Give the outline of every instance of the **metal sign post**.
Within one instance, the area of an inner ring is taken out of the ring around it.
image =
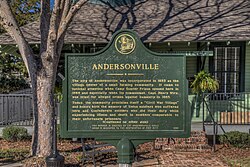
[[[54,114],[53,119],[53,133],[52,140],[53,138],[52,146],[52,150],[51,154],[47,157],[46,158],[46,163],[47,167],[63,167],[64,165],[64,157],[58,153],[57,146],[57,123],[56,114]]]

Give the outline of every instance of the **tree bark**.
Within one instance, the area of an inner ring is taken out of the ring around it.
[[[53,115],[55,111],[54,102],[54,89],[56,72],[57,72],[56,68],[58,64],[58,61],[53,59],[53,60],[49,58],[54,57],[58,57],[59,60],[59,56],[53,56],[54,55],[56,55],[55,51],[52,46],[50,51],[45,52],[40,56],[44,59],[41,59],[42,63],[38,68],[37,76],[36,81],[37,85],[36,86],[36,99],[34,99],[34,104],[37,104],[37,113],[36,118],[37,116],[37,122],[33,124],[38,126],[37,127],[38,133],[36,138],[34,134],[34,139],[32,144],[33,148],[32,153],[40,157],[44,157],[48,155],[51,153],[52,145],[52,121]]]
[[[37,80],[38,86],[37,85],[37,90],[38,116],[38,132],[39,130],[38,137],[38,141],[39,145],[37,147],[36,153],[37,155],[42,157],[47,156],[51,152],[52,140],[52,118],[54,110],[54,105],[53,88],[51,84],[48,83],[52,81],[52,77],[47,78],[47,77],[43,75],[39,75]]]
[[[41,36],[40,55],[35,55],[28,43],[25,39],[12,13],[7,0],[0,0],[0,23],[4,26],[6,30],[15,40],[18,46],[23,59],[30,75],[33,95],[34,121],[33,125],[34,127],[34,133],[32,139],[32,150],[31,152],[33,156],[45,157],[49,154],[52,148],[52,117],[55,111],[54,104],[54,90],[57,68],[61,52],[66,31],[73,17],[76,13],[88,0],[79,0],[73,5],[70,0],[55,0],[52,13],[50,13],[50,0],[41,0],[40,32]]]

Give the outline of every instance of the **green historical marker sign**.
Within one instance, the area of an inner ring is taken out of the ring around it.
[[[150,140],[160,137],[188,137],[190,134],[191,125],[190,127],[191,118],[187,100],[186,62],[185,55],[177,54],[161,54],[152,52],[146,48],[135,33],[129,30],[123,30],[113,35],[113,38],[107,47],[101,51],[93,54],[67,54],[65,58],[66,62],[66,69],[63,93],[63,104],[61,116],[61,133],[62,137],[76,138],[91,137],[110,142],[122,148],[124,143],[128,147]],[[120,162],[130,162],[131,157],[127,159],[121,158]]]

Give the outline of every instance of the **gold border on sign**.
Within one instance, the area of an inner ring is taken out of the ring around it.
[[[134,37],[128,34],[122,34],[118,36],[115,41],[115,47],[118,52],[122,54],[127,54],[125,55],[132,53],[134,50],[136,46],[136,43],[134,38],[132,38]],[[122,36],[129,36],[132,40],[134,44],[134,47],[130,50],[132,51],[126,52],[128,53],[123,52],[118,49],[117,45],[118,39]]]

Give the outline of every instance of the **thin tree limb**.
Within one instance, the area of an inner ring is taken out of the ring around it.
[[[63,10],[62,17],[63,19],[66,18],[67,15],[70,9],[71,5],[71,0],[63,0],[65,1]],[[62,22],[61,21],[61,23],[62,23]],[[61,25],[60,24],[60,26],[61,26]]]
[[[50,13],[50,0],[41,0],[41,4],[40,21],[40,26],[41,42],[40,53],[44,52],[46,50],[47,46],[48,34],[49,34],[50,18],[51,14]]]
[[[54,54],[52,54],[53,50],[56,50],[57,34],[58,29],[60,22],[61,17],[60,16],[60,12],[61,0],[55,0],[54,3],[54,5],[50,20],[49,32],[47,42],[47,47],[46,52],[49,52],[46,54],[42,54],[46,57],[42,57],[42,61],[46,61],[48,60],[52,62],[53,62],[54,56]]]
[[[72,20],[74,15],[78,12],[81,7],[89,1],[87,0],[79,0],[78,2],[69,9],[68,13],[65,12],[63,15],[64,15],[64,18],[61,19],[61,23],[58,31],[58,38],[57,38],[58,40],[62,38],[60,37],[64,34]]]

